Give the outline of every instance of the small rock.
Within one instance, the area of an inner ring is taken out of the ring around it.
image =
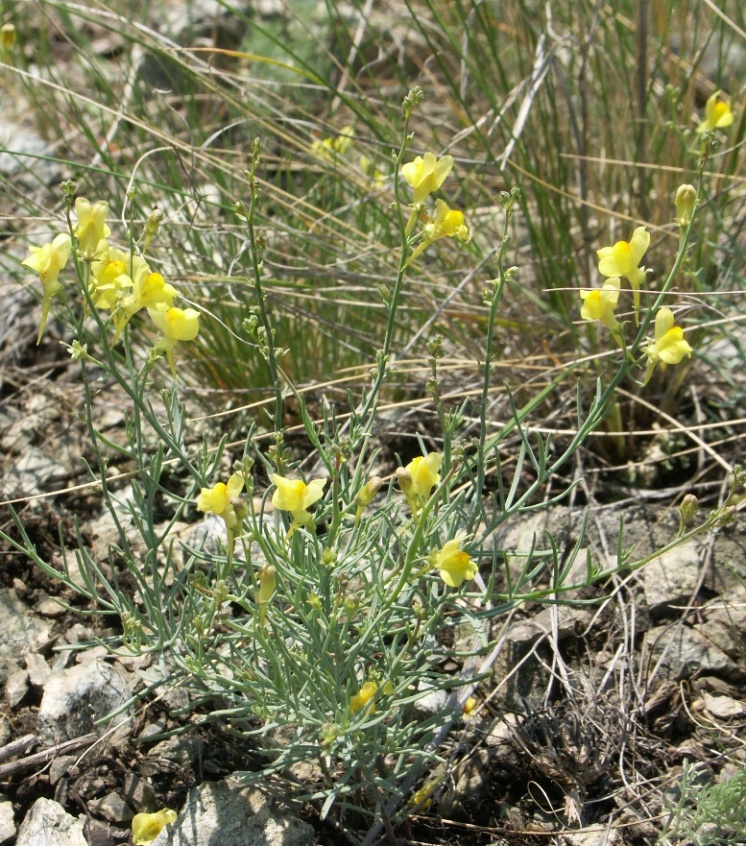
[[[621,835],[615,828],[604,828],[590,828],[590,829],[560,836],[559,841],[560,846],[616,846],[623,842]]]
[[[83,831],[83,823],[65,812],[61,805],[52,800],[40,798],[34,804],[21,825],[17,837],[16,846],[88,846]]]
[[[15,708],[22,701],[29,689],[28,676],[28,671],[24,670],[18,670],[11,674],[6,683],[5,688],[5,693],[7,701],[11,708]]]
[[[70,770],[76,763],[78,759],[78,755],[62,755],[54,757],[49,767],[49,781],[52,786],[56,785]]]
[[[94,722],[103,718],[116,709],[120,708],[131,696],[131,691],[118,672],[101,660],[90,664],[76,665],[50,677],[45,687],[38,715],[40,738],[49,746],[96,731],[100,736],[111,726],[121,725],[132,714],[132,707],[118,714],[108,726],[100,725],[94,727]]]
[[[643,569],[642,578],[647,603],[653,613],[659,613],[673,606],[684,604],[690,601],[699,583],[701,572],[700,554],[695,542],[691,541],[667,552],[647,564]]]
[[[31,684],[38,687],[43,687],[46,683],[51,675],[51,670],[43,656],[37,653],[32,653],[27,655],[25,660],[28,671],[28,677]]]
[[[55,618],[64,615],[66,612],[66,608],[53,598],[45,597],[39,600],[34,607],[36,612],[42,616]]]
[[[14,816],[12,802],[3,800],[0,804],[0,844],[6,843],[16,837],[16,828],[14,820]]]
[[[646,632],[644,639],[644,649],[649,657],[649,664],[659,681],[676,681],[691,677],[692,675],[719,674],[732,679],[742,679],[745,671],[724,652],[712,643],[698,628],[681,625],[655,627]]]
[[[152,786],[144,779],[133,773],[129,773],[125,776],[124,787],[124,793],[128,804],[138,812],[154,812],[156,805],[156,795]]]
[[[200,738],[177,737],[171,737],[157,744],[148,751],[148,757],[162,759],[172,762],[185,769],[193,768],[200,758],[203,750],[203,742]]]
[[[50,641],[50,624],[37,618],[19,598],[13,589],[2,589],[0,593],[0,620],[2,620],[2,638],[0,638],[0,684],[5,683],[12,672],[19,669],[24,656],[44,648]]]
[[[742,718],[746,714],[746,704],[727,696],[720,696],[705,694],[703,698],[704,706],[713,717],[720,719]]]
[[[111,792],[100,798],[93,800],[88,803],[88,807],[91,813],[109,822],[116,823],[122,823],[130,821],[134,815],[132,808],[116,792]]]
[[[0,712],[0,747],[1,747],[8,743],[12,736],[13,729],[9,719],[6,714]]]
[[[295,817],[275,809],[270,800],[261,790],[243,787],[233,782],[204,783],[191,791],[176,821],[162,830],[151,846],[211,846],[216,843],[227,844],[231,846],[313,846],[316,842],[314,831],[311,826]]]

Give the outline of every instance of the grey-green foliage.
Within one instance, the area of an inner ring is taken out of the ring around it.
[[[746,843],[746,768],[741,768],[730,780],[701,787],[694,767],[686,767],[680,786],[680,798],[670,817],[667,825],[658,840],[658,846],[666,846],[685,842],[697,846],[714,846],[718,844]]]

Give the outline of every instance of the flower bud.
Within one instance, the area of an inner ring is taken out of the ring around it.
[[[5,23],[0,28],[0,45],[2,48],[3,52],[9,51],[15,46],[17,34],[15,25],[11,23]]]
[[[697,512],[699,507],[697,497],[692,494],[687,494],[683,499],[679,507],[681,522],[683,526],[690,524]]]
[[[396,469],[396,475],[399,486],[403,493],[404,493],[407,497],[412,490],[413,484],[413,478],[411,472],[405,468],[401,467]]]
[[[259,571],[259,589],[257,593],[257,604],[264,604],[268,603],[272,597],[276,588],[276,571],[274,567],[270,565],[263,565]]]
[[[686,183],[679,186],[676,193],[675,204],[677,215],[676,220],[681,228],[685,228],[689,225],[694,211],[696,199],[696,190],[693,185]]]
[[[383,481],[378,475],[370,478],[358,494],[356,498],[356,504],[361,507],[367,507],[373,500],[382,486]]]

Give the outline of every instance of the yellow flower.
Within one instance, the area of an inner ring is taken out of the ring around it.
[[[132,818],[132,822],[133,842],[134,846],[147,846],[155,840],[165,826],[174,822],[177,818],[177,812],[166,808],[154,813],[139,813]]]
[[[272,480],[278,489],[273,493],[272,503],[274,508],[289,512],[294,520],[288,532],[288,538],[298,526],[313,526],[313,517],[307,509],[322,497],[327,479],[314,479],[307,484],[300,480],[294,481],[273,473]]]
[[[650,244],[650,235],[644,226],[635,229],[629,242],[625,241],[619,241],[611,247],[600,248],[597,252],[599,263],[598,268],[600,273],[606,277],[626,277],[633,286],[638,286],[645,278],[645,271],[638,266]]]
[[[99,201],[92,205],[86,198],[78,197],[75,202],[75,208],[78,220],[78,224],[73,233],[77,236],[80,255],[85,261],[92,261],[96,255],[99,242],[107,238],[110,234],[110,230],[105,221],[108,210],[108,203],[104,201]]]
[[[387,181],[387,174],[377,168],[374,162],[366,156],[361,154],[359,157],[359,165],[362,172],[369,180],[372,188],[380,188],[384,187]]]
[[[705,111],[705,118],[698,126],[696,131],[700,134],[709,131],[726,128],[732,124],[734,120],[734,115],[730,103],[720,100],[719,97],[720,91],[716,91],[706,102]]]
[[[478,705],[478,700],[474,697],[470,695],[464,703],[462,710],[462,715],[465,719],[469,719],[475,715]]]
[[[635,311],[639,311],[639,287],[645,280],[645,269],[640,267],[640,263],[650,243],[650,235],[644,226],[635,229],[629,242],[625,241],[619,241],[611,247],[605,247],[596,251],[599,261],[598,270],[604,277],[626,277],[632,288],[633,292]]]
[[[89,285],[91,296],[97,308],[115,311],[126,292],[133,286],[133,282],[127,272],[127,266],[123,260],[113,258],[105,261],[98,261],[94,263],[94,268]]]
[[[244,488],[244,476],[234,473],[229,478],[228,483],[218,482],[211,488],[202,488],[197,500],[197,508],[202,512],[215,514],[224,520],[228,529],[236,528],[238,521],[233,502],[242,492]]]
[[[414,161],[404,164],[401,171],[402,176],[414,190],[413,204],[417,205],[423,203],[431,193],[439,189],[450,172],[454,163],[453,157],[448,155],[438,159],[430,151],[423,156],[417,156]]]
[[[38,247],[30,247],[32,255],[21,263],[39,274],[43,292],[42,314],[36,343],[39,344],[44,330],[53,298],[61,289],[61,285],[58,280],[58,276],[69,258],[72,247],[70,236],[66,234],[58,234],[52,242]]]
[[[177,342],[193,340],[199,334],[199,312],[191,308],[182,309],[178,307],[167,308],[165,304],[153,308],[148,308],[148,313],[159,330],[163,333],[163,337],[156,348],[165,352],[174,380],[177,376],[173,354],[173,350]]]
[[[454,209],[450,209],[447,203],[438,198],[435,202],[436,211],[433,219],[426,224],[423,231],[425,239],[431,242],[444,237],[455,237],[465,242],[469,240],[470,236],[469,228],[466,224],[463,212]]]
[[[441,482],[439,472],[442,461],[442,455],[438,453],[428,453],[427,455],[414,458],[405,468],[399,468],[396,473],[399,484],[406,497],[414,516],[416,516],[419,508],[429,499],[433,488]]]
[[[606,280],[602,288],[589,291],[581,291],[580,295],[583,302],[581,309],[581,317],[586,320],[598,320],[613,333],[619,333],[619,323],[613,314],[618,302],[620,287],[620,280],[617,276]]]
[[[664,307],[657,312],[655,320],[655,342],[647,346],[645,350],[653,365],[659,362],[667,364],[679,364],[684,357],[691,357],[692,349],[684,337],[683,328],[674,325],[674,316],[671,310]]]
[[[431,553],[429,560],[431,566],[439,570],[439,575],[449,587],[459,587],[464,581],[473,579],[477,572],[478,568],[469,555],[459,548],[465,538],[465,534],[459,534],[457,537],[447,542],[440,550],[436,550]]]
[[[370,701],[375,695],[378,689],[378,684],[372,680],[364,683],[362,687],[358,693],[351,696],[350,702],[350,706],[352,713],[356,713],[362,710]],[[371,704],[369,710],[369,714],[376,714],[376,704]]]
[[[422,252],[426,248],[436,240],[446,237],[454,237],[464,242],[470,241],[470,232],[465,220],[463,212],[450,208],[445,201],[438,199],[435,203],[436,210],[433,218],[427,222],[423,229],[422,240],[407,260],[407,265],[411,264]]]
[[[325,160],[331,161],[338,155],[344,155],[351,146],[354,135],[353,127],[349,125],[342,128],[337,136],[332,136],[319,140],[315,140],[312,144],[312,150],[316,155]]]

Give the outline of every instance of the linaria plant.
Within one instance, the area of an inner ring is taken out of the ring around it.
[[[211,317],[197,312],[145,257],[147,246],[157,234],[158,214],[149,220],[138,241],[118,244],[106,221],[108,200],[72,202],[74,186],[66,185],[68,227],[24,262],[42,278],[44,322],[57,303],[68,310],[74,331],[69,350],[79,363],[96,481],[120,535],[106,562],[93,559],[77,526],[74,553],[82,579],[40,557],[14,512],[19,539],[5,539],[90,602],[94,610],[121,628],[121,635],[104,641],[113,652],[154,656],[158,661],[142,693],[180,683],[192,693],[191,703],[233,733],[254,736],[263,764],[246,778],[286,777],[299,795],[319,804],[322,816],[352,810],[371,819],[368,841],[407,812],[406,800],[426,770],[440,760],[440,746],[450,728],[473,708],[472,692],[489,665],[490,620],[525,601],[553,601],[581,585],[568,579],[584,538],[561,561],[555,544],[548,553],[532,550],[518,574],[508,566],[508,554],[489,541],[498,527],[531,505],[604,419],[622,381],[654,367],[675,365],[692,352],[663,302],[686,248],[686,239],[656,298],[635,308],[637,328],[615,317],[623,277],[640,284],[643,236],[638,229],[629,250],[611,247],[600,273],[612,276],[599,292],[584,296],[583,318],[600,321],[613,337],[608,367],[589,398],[579,390],[576,434],[560,448],[528,432],[525,421],[552,384],[521,406],[513,402],[511,419],[496,431],[487,418],[499,309],[515,267],[507,267],[509,221],[516,205],[517,191],[499,195],[506,230],[497,254],[498,274],[483,291],[487,314],[478,433],[464,440],[465,408],[446,408],[439,395],[440,339],[430,341],[432,391],[440,422],[439,449],[424,450],[385,480],[375,474],[380,460],[374,436],[385,386],[396,368],[395,319],[402,292],[435,241],[447,238],[456,250],[473,235],[467,212],[452,209],[447,198],[454,159],[429,151],[414,156],[410,120],[424,93],[415,87],[403,102],[403,134],[393,161],[394,214],[399,234],[398,270],[392,285],[379,290],[389,316],[367,387],[345,410],[328,405],[321,420],[314,420],[286,370],[263,287],[265,237],[256,230],[262,144],[254,143],[246,176],[249,192],[234,205],[247,233],[246,275],[256,298],[244,332],[265,360],[274,388],[270,432],[247,431],[241,457],[225,467],[225,442],[195,444],[178,393],[179,360],[199,343],[199,325]],[[102,375],[124,391],[133,404],[125,443],[116,443],[94,428],[93,402]],[[284,399],[294,395],[310,450],[309,473],[291,459],[283,428]],[[175,523],[201,514],[217,517],[218,543],[195,540],[178,548],[171,532]],[[632,560],[619,539],[617,561],[604,568],[588,558],[583,585],[643,566],[655,556]],[[730,518],[733,504],[695,524],[691,503],[667,549]],[[134,469],[129,498],[112,490],[106,467],[114,457],[126,459]],[[499,459],[502,442],[517,432],[519,448],[511,471]],[[434,711],[419,710],[416,702],[432,692],[447,694]],[[169,502],[172,516],[165,525],[156,525],[155,498]],[[474,633],[468,640],[448,636],[467,621]],[[145,544],[144,555],[131,544],[133,528]],[[344,152],[343,144],[322,148],[330,157]],[[171,389],[157,391],[157,378],[171,379]],[[447,660],[463,668],[457,675],[443,670]],[[294,768],[306,762],[302,782]],[[122,567],[132,588],[123,590]],[[654,321],[655,341],[645,341]],[[168,372],[157,364],[165,355]]]

